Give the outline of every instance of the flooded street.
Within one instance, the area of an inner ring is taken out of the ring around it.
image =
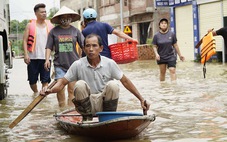
[[[205,80],[203,77],[203,65],[189,61],[185,62],[178,62],[177,67],[177,83],[170,83],[169,73],[167,71],[166,82],[162,83],[159,82],[159,70],[154,60],[147,60],[145,61],[138,61],[128,64],[120,65],[120,67],[128,78],[130,78],[144,97],[151,102],[151,107],[148,114],[156,114],[156,120],[147,127],[141,134],[134,138],[126,140],[121,140],[117,142],[222,142],[227,141],[227,70],[227,66],[219,63],[207,63],[207,72]],[[27,71],[23,59],[14,59],[14,66],[9,76],[10,80],[9,94],[5,100],[0,101],[0,142],[7,142],[56,142],[91,141],[91,139],[73,135],[70,135],[61,128],[52,115],[56,112],[58,113],[68,108],[59,108],[55,94],[52,94],[47,97],[39,104],[17,125],[12,129],[8,128],[9,124],[33,101],[36,96],[31,90],[27,81]],[[119,100],[118,111],[135,111],[142,112],[139,101],[125,89],[121,85],[120,98]]]

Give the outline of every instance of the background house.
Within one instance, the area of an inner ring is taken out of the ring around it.
[[[90,7],[96,9],[96,10],[98,14],[98,21],[104,22],[108,23],[115,28],[122,30],[122,31],[126,30],[128,30],[124,28],[130,28],[131,33],[127,33],[134,38],[138,39],[139,43],[142,44],[146,44],[147,40],[147,39],[151,39],[153,37],[154,33],[158,31],[158,22],[160,19],[164,17],[169,19],[170,15],[170,10],[168,7],[164,7],[156,8],[154,4],[154,0],[122,0],[122,13],[121,10],[121,0],[73,0],[75,1],[67,0],[61,0],[60,3],[61,6],[65,5],[66,6],[76,11],[82,16],[83,11],[87,8]],[[78,22],[74,24],[79,27],[79,22]],[[123,25],[122,25],[121,24],[121,17],[123,21]],[[124,30],[120,27],[123,26]],[[83,18],[80,19],[83,20]]]
[[[200,49],[195,49],[195,46],[203,36],[207,33],[208,29],[212,29],[217,30],[222,27],[227,26],[227,0],[156,0],[156,7],[169,7],[171,12],[171,28],[176,34],[178,39],[178,43],[182,53],[186,58],[188,60],[192,60],[197,59],[197,57],[200,53]],[[216,45],[217,55],[213,58],[217,58],[221,61],[226,62],[226,52],[224,46],[224,42],[221,36],[215,37],[216,41]]]

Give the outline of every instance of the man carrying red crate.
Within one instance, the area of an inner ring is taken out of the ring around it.
[[[107,23],[104,23],[96,21],[97,16],[97,12],[93,9],[91,8],[87,8],[83,13],[83,15],[86,27],[83,29],[82,33],[84,36],[85,37],[90,34],[93,33],[98,35],[102,38],[103,46],[104,46],[103,50],[100,54],[109,58],[111,58],[111,54],[110,50],[108,46],[108,34],[114,34],[119,37],[127,40],[131,40],[137,42],[138,44],[138,41],[137,40],[132,38],[126,34],[119,30],[115,29]],[[83,56],[85,56],[84,52],[82,55]]]

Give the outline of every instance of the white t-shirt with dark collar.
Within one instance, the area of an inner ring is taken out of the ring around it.
[[[107,82],[114,79],[119,80],[123,77],[123,73],[119,67],[114,60],[108,58],[103,56],[99,56],[101,57],[101,60],[99,64],[96,68],[93,68],[89,63],[86,56],[74,62],[69,69],[65,75],[64,78],[66,78],[69,82],[74,81],[83,80],[89,85],[91,92],[91,94],[96,94],[102,92]]]

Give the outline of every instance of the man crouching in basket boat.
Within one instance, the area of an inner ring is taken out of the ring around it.
[[[44,87],[40,92],[41,95],[47,95],[51,93],[55,93],[59,91],[65,87],[69,82],[76,81],[74,89],[74,94],[75,98],[72,100],[75,105],[76,110],[83,116],[83,121],[91,121],[96,112],[105,111],[116,111],[117,107],[120,89],[118,84],[116,80],[120,80],[124,87],[140,100],[141,106],[146,113],[150,106],[149,102],[144,99],[136,88],[133,84],[123,73],[120,69],[115,61],[106,57],[100,55],[103,49],[102,40],[98,35],[94,34],[89,34],[85,39],[85,45],[82,50],[85,52],[86,56],[74,62],[69,69],[63,78],[57,81],[57,83],[50,89]]]

